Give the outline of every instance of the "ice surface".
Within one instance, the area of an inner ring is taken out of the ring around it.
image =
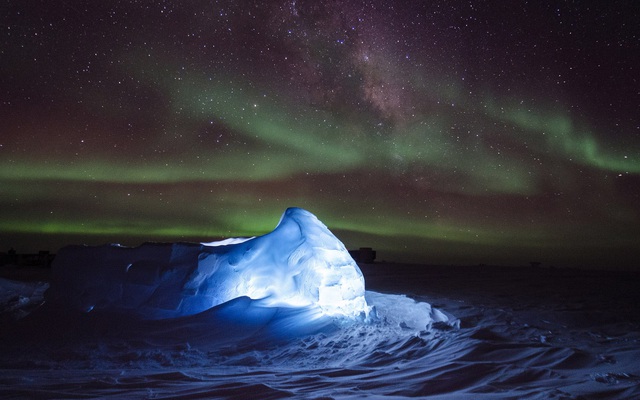
[[[138,318],[132,313],[98,312],[87,312],[48,302],[34,310],[28,304],[40,304],[45,283],[0,280],[0,298],[10,315],[19,309],[24,318],[0,320],[0,398],[214,398],[237,399],[377,398],[470,399],[640,399],[640,325],[638,284],[640,276],[565,270],[515,269],[492,267],[408,266],[378,263],[361,267],[369,287],[365,294],[368,304],[376,307],[378,319],[340,318],[325,316],[319,306],[279,306],[242,296],[193,315],[159,319]],[[459,325],[439,310],[458,316]]]
[[[96,247],[68,246],[59,251],[54,262],[51,288],[47,293],[47,302],[82,311],[102,311],[132,313],[149,319],[170,318],[193,315],[243,296],[260,301],[261,306],[274,307],[318,307],[321,315],[353,317],[367,316],[370,309],[365,299],[364,279],[360,270],[342,243],[311,212],[298,208],[288,208],[276,228],[264,236],[245,239],[229,239],[219,242],[195,244],[191,243],[158,244],[148,243],[135,248],[110,245]]]

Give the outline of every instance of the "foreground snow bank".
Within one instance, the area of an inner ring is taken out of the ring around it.
[[[44,293],[48,288],[50,284],[43,282],[26,282],[16,281],[0,278],[0,322],[6,323],[23,318],[36,308],[40,306],[43,301]]]
[[[174,318],[196,314],[241,297],[260,300],[262,305],[277,307],[317,307],[320,315],[354,317],[368,316],[370,309],[365,299],[365,288],[363,275],[343,244],[312,214],[300,208],[288,208],[274,231],[259,237],[201,244],[187,243],[164,244],[148,243],[135,248],[107,245],[97,247],[69,246],[60,250],[54,262],[51,286],[45,297],[49,303],[84,312],[103,311],[135,314],[146,319]]]

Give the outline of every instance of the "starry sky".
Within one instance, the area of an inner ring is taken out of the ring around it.
[[[224,237],[260,235],[273,230],[285,208],[296,205],[315,213],[349,248],[374,247],[380,260],[440,264],[479,264],[526,265],[535,260],[545,265],[640,269],[640,8],[635,1],[399,1],[387,0],[161,1],[7,1],[0,15],[0,252],[12,246],[19,252],[57,249],[65,244],[117,242],[134,246],[146,241],[208,241]]]

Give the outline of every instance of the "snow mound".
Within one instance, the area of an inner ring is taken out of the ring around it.
[[[46,300],[51,304],[86,312],[95,311],[129,313],[148,319],[174,318],[197,314],[240,297],[248,297],[270,307],[317,307],[324,316],[366,317],[370,310],[365,299],[365,288],[363,275],[343,244],[311,212],[298,208],[289,208],[284,213],[277,227],[271,232],[262,236],[246,239],[234,239],[210,243],[176,243],[170,244],[146,243],[134,249],[118,245],[90,246],[67,246],[59,251],[54,261],[51,286],[46,295]]]
[[[40,282],[24,282],[16,281],[0,278],[0,321],[5,323],[25,317],[32,311],[39,307],[43,301],[44,293],[49,287],[48,283]]]

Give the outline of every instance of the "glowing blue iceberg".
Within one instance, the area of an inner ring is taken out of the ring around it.
[[[369,314],[369,307],[365,299],[364,277],[342,243],[312,214],[300,208],[289,208],[285,212],[275,230],[263,236],[247,239],[234,239],[211,243],[181,243],[167,244],[147,243],[135,248],[110,245],[96,247],[69,246],[60,250],[54,262],[51,289],[46,293],[48,302],[83,311],[124,312],[138,314],[144,318],[169,318],[192,315],[241,297],[260,299],[264,306],[317,307],[322,315],[355,317]]]

